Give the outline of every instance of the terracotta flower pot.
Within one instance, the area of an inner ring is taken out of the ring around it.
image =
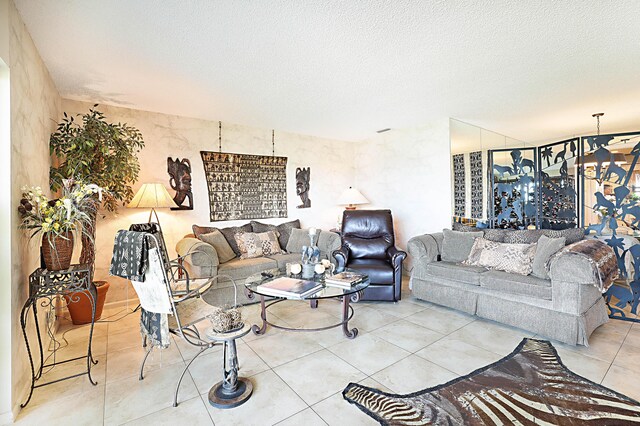
[[[59,235],[48,232],[43,235],[41,246],[41,251],[46,268],[50,271],[56,271],[68,269],[70,265],[73,252],[74,242],[74,236],[72,231],[68,231]]]
[[[73,324],[78,325],[91,323],[92,306],[89,293],[86,291],[73,293],[64,296],[70,313]],[[106,297],[107,292],[110,286],[109,282],[103,281],[98,281],[94,283],[97,289],[97,299],[95,317],[95,321],[98,321],[101,317]]]

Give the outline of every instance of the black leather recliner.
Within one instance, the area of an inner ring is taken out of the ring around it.
[[[399,301],[401,297],[402,263],[406,256],[406,252],[396,249],[391,210],[345,210],[343,214],[342,227],[342,247],[332,253],[337,262],[337,271],[341,271],[346,267],[359,271],[368,275],[371,283],[364,291],[363,300],[388,301]]]

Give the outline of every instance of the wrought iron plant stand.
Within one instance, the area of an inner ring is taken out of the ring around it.
[[[76,264],[65,270],[57,271],[51,271],[41,268],[35,270],[29,277],[29,295],[22,309],[20,317],[21,326],[30,363],[31,373],[31,385],[27,400],[20,405],[23,409],[31,399],[34,389],[87,374],[91,385],[98,385],[91,376],[91,367],[99,362],[93,359],[91,347],[95,318],[97,295],[96,286],[92,283],[89,266],[85,264]],[[59,295],[64,295],[68,296],[68,303],[77,303],[80,298],[78,292],[90,295],[89,299],[92,307],[92,314],[89,332],[87,354],[77,357],[45,364],[43,348],[37,312],[38,306],[45,308],[53,307]],[[80,360],[86,358],[86,371],[75,374],[48,382],[36,385],[36,381],[42,377],[43,369],[70,362]],[[40,360],[39,367],[35,368],[27,331],[27,321],[30,309],[33,313]],[[39,303],[39,299],[45,299]]]

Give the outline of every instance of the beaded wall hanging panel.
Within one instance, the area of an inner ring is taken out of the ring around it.
[[[454,216],[464,217],[466,208],[466,200],[465,169],[464,154],[453,155],[454,185]]]
[[[471,186],[471,217],[474,219],[483,219],[483,208],[484,204],[483,197],[484,192],[483,187],[483,180],[482,151],[470,152],[470,164]]]
[[[201,155],[208,187],[210,206],[210,221],[217,221],[268,218],[287,218],[286,173],[287,157],[239,154],[201,151]]]

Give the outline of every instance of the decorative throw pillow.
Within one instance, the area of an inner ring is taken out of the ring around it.
[[[213,246],[217,253],[220,264],[225,263],[232,259],[236,257],[236,256],[233,250],[222,234],[218,229],[214,229],[213,232],[198,235],[198,239]]]
[[[443,229],[444,238],[441,257],[443,261],[458,262],[463,262],[468,258],[475,239],[483,236],[483,231],[475,232],[464,232],[454,231],[447,229]]]
[[[195,237],[199,239],[199,235],[210,233],[219,228],[213,227],[199,226],[194,224],[193,226],[192,224],[192,230]]]
[[[235,239],[235,234],[237,233],[252,232],[252,228],[250,223],[246,224],[238,227],[238,226],[223,228],[219,229],[214,227],[202,227],[197,225],[193,225],[192,228],[194,234],[197,239],[200,234],[209,233],[216,229],[217,229],[221,232],[236,255],[237,256],[241,255],[241,252],[238,247],[237,243]]]
[[[484,238],[491,241],[498,242],[504,242],[505,235],[510,231],[505,229],[497,228],[495,229],[488,229],[484,230]]]
[[[509,231],[505,234],[503,242],[511,244],[529,244],[536,243],[542,234],[543,236],[543,231],[538,229],[534,229],[530,230],[515,230]]]
[[[536,248],[536,244],[513,244],[492,242],[490,241],[486,243],[479,257],[478,265],[491,269],[524,275],[529,275],[532,271],[533,257],[534,259]]]
[[[480,256],[487,243],[490,243],[491,241],[481,237],[480,238],[476,238],[474,242],[468,257],[466,260],[461,263],[471,266],[479,266],[478,264]]]
[[[546,229],[542,231],[544,236],[545,235],[550,238],[558,238],[565,237],[565,245],[569,245],[584,239],[584,230],[581,228],[568,228],[570,229],[556,230]]]
[[[243,237],[246,232],[239,232],[234,235],[235,242],[241,257],[247,253],[247,250],[244,238]]]
[[[542,279],[549,279],[547,264],[550,258],[557,252],[565,246],[566,239],[565,237],[555,238],[550,238],[544,235],[542,235],[538,241],[535,255],[532,266],[532,275]]]
[[[269,231],[277,231],[279,244],[281,248],[286,248],[288,242],[293,229],[300,229],[300,222],[297,218],[296,220],[284,223],[277,225],[266,224],[259,222],[255,221],[251,221],[252,231],[255,233],[261,233]]]
[[[302,246],[308,246],[310,243],[309,233],[308,229],[292,229],[290,237],[286,246],[286,251],[289,253],[302,253]]]
[[[262,233],[249,233],[237,234],[237,238],[240,240],[239,245],[247,251],[241,255],[242,259],[254,258],[264,256],[274,255],[283,253],[279,245],[278,239],[275,230]]]

